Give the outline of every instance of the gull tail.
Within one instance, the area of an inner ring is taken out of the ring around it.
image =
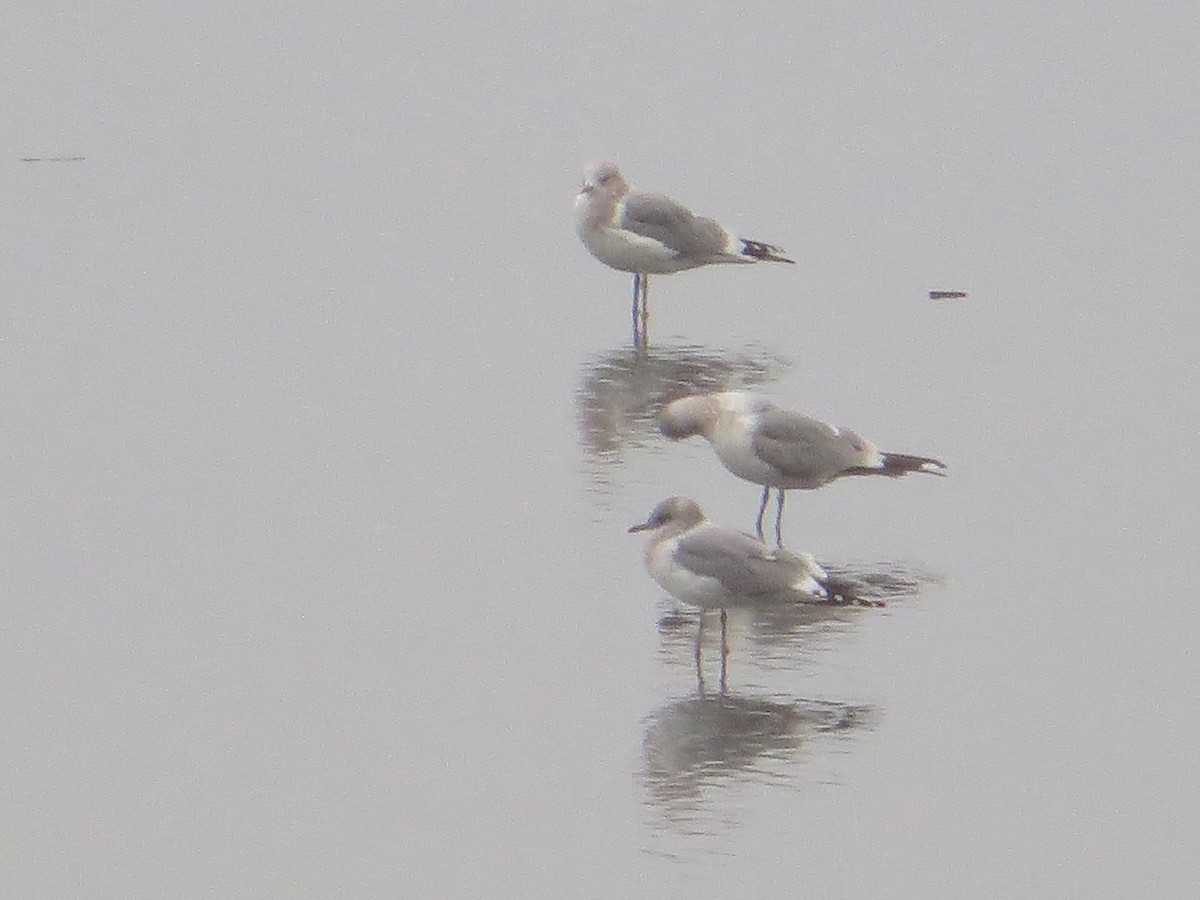
[[[876,467],[857,467],[846,470],[846,474],[861,475],[883,475],[891,477],[898,477],[914,472],[922,472],[945,477],[946,464],[939,460],[932,458],[913,455],[890,453],[883,453],[881,457],[880,465]]]
[[[741,255],[752,258],[757,261],[770,261],[794,264],[796,261],[783,255],[785,251],[778,247],[765,243],[742,238],[737,239],[742,244]]]
[[[869,596],[864,592],[861,585],[850,579],[827,575],[819,581],[828,598],[827,602],[833,605],[850,605],[874,607],[885,607],[885,600]]]
[[[947,467],[945,463],[934,458],[903,454],[885,453],[882,459],[883,465],[882,474],[893,476],[905,475],[911,472],[923,472],[943,476]]]

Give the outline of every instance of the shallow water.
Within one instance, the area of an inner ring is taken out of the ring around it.
[[[9,464],[0,502],[8,602],[0,639],[6,896],[729,896],[916,897],[1192,896],[1200,870],[1185,840],[1196,828],[1195,514],[1200,477],[1187,456],[1197,434],[1195,258],[1195,28],[1190,11],[996,10],[982,18],[960,7],[775,10],[741,21],[680,8],[450,12],[445,7],[171,11],[134,5],[102,11],[30,7],[0,36],[16,82],[5,95],[0,181],[10,212],[0,328],[0,434]],[[788,496],[786,540],[889,596],[885,609],[732,611],[723,694],[719,620],[707,616],[696,670],[697,615],[666,598],[641,568],[641,539],[625,532],[667,494],[693,495],[718,522],[750,529],[760,491],[726,474],[703,442],[666,443],[652,427],[656,408],[674,395],[726,387],[752,388],[900,451],[946,459],[950,478],[858,479]],[[703,270],[652,279],[649,349],[629,346],[629,280],[587,257],[569,219],[580,163],[612,155],[638,186],[668,192],[794,254],[799,264]],[[930,301],[929,289],[967,290],[967,299]]]

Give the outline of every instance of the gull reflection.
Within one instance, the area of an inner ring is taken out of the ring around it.
[[[867,615],[879,614],[859,607],[808,606],[801,607],[791,606],[758,609],[748,624],[748,639],[754,652],[761,656],[774,656],[776,651],[789,652],[798,647],[811,646],[814,640],[853,629]],[[831,581],[844,585],[844,589],[871,599],[884,606],[917,594],[923,585],[936,582],[937,576],[907,564],[892,562],[840,565],[821,562]]]
[[[848,731],[872,720],[872,707],[819,700],[781,700],[729,693],[689,697],[669,702],[649,716],[643,743],[643,781],[649,792],[651,802],[673,818],[683,818],[698,809],[707,786],[732,777],[771,774],[773,764],[796,754],[805,742],[817,735]]]
[[[584,363],[580,385],[576,392],[578,418],[582,442],[591,460],[598,466],[619,461],[621,452],[628,446],[638,446],[659,437],[655,417],[664,403],[694,393],[749,388],[777,380],[790,365],[788,361],[764,350],[753,348],[729,352],[692,345],[645,348],[622,348],[605,353]]]

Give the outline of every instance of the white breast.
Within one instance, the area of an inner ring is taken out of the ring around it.
[[[740,417],[722,414],[722,418],[711,439],[712,447],[723,464],[733,474],[754,483],[776,487],[790,487],[778,471],[757,457],[754,452],[749,428],[745,427],[745,421]]]
[[[729,593],[716,578],[696,574],[676,563],[672,557],[680,538],[676,537],[653,545],[647,550],[646,559],[647,569],[655,580],[675,598],[696,606],[712,608],[721,606],[730,599]]]
[[[577,228],[580,238],[592,255],[610,267],[622,271],[646,274],[664,274],[694,268],[700,263],[679,259],[673,251],[660,242],[625,230],[610,226],[590,226],[582,221]]]

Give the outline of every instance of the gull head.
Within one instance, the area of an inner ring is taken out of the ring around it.
[[[754,393],[738,391],[727,391],[714,393],[694,395],[675,400],[661,410],[658,417],[659,431],[670,440],[679,440],[698,435],[711,440],[716,430],[733,420],[756,416],[774,408],[774,404],[764,396]]]
[[[659,431],[666,437],[672,440],[680,440],[697,435],[708,436],[716,423],[721,411],[721,406],[717,395],[713,394],[687,396],[671,402],[660,411],[658,418]]]
[[[606,161],[600,161],[587,164],[583,171],[583,183],[580,191],[581,195],[599,194],[614,199],[618,199],[629,192],[629,187],[616,164]]]
[[[627,530],[631,533],[654,530],[669,529],[669,533],[679,533],[688,530],[705,521],[706,517],[696,501],[686,497],[674,496],[658,502],[645,522],[632,526]]]

